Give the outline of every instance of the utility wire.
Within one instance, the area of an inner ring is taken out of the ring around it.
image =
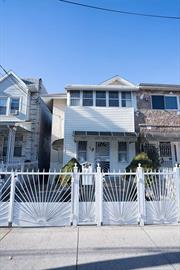
[[[76,5],[78,6],[94,9],[102,11],[117,13],[128,15],[142,16],[147,17],[157,18],[164,19],[169,19],[180,20],[180,17],[176,16],[167,16],[151,14],[141,13],[136,12],[132,12],[120,10],[106,8],[98,6],[94,6],[80,3],[72,1],[64,0],[58,0],[56,1],[62,2],[68,4]]]

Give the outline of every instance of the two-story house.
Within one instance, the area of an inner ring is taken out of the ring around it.
[[[43,98],[51,109],[53,115],[52,119],[51,158],[51,168],[60,168],[69,161],[73,157],[77,158],[80,163],[89,162],[94,166],[99,162],[105,171],[110,170],[117,170],[126,168],[129,163],[135,155],[135,143],[137,139],[135,129],[134,112],[136,108],[136,92],[139,90],[137,86],[118,76],[116,76],[111,79],[104,82],[98,85],[69,85],[65,87],[66,92],[61,94],[46,95]]]
[[[27,168],[27,164],[31,165],[31,167],[39,167],[40,169],[44,167],[48,168],[49,153],[50,147],[51,119],[51,113],[41,98],[41,95],[48,93],[43,85],[42,79],[21,79],[14,73],[10,71],[0,78],[0,162],[2,166],[8,169],[20,166]]]
[[[137,93],[137,110],[135,120],[136,118],[136,131],[139,135],[140,139],[140,150],[146,151],[150,148],[155,146],[158,150],[160,158],[161,167],[172,167],[176,163],[180,163],[180,85],[157,84],[153,84],[141,83],[139,86],[139,91],[135,93]]]

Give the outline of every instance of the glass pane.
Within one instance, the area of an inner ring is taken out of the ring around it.
[[[17,111],[19,111],[19,98],[12,98],[11,100],[10,107],[10,111],[11,113]]]
[[[96,98],[106,98],[106,92],[104,91],[96,91]]]
[[[6,107],[7,99],[0,99],[0,115],[5,115],[6,113]]]
[[[83,98],[93,98],[93,91],[84,91],[83,94]]]
[[[125,142],[119,142],[118,145],[118,149],[119,153],[121,151],[127,151],[127,143]]]
[[[93,106],[93,99],[83,99],[83,106]]]
[[[87,141],[79,141],[78,144],[78,151],[86,151],[87,145]]]
[[[132,101],[131,100],[127,100],[124,102],[125,104],[124,108],[125,107],[132,107]]]
[[[165,96],[165,109],[177,109],[177,98],[174,96],[175,97],[169,96]]]
[[[96,106],[103,106],[101,107],[106,106],[106,100],[102,99],[96,99]]]
[[[118,156],[119,161],[122,162],[126,162],[127,160],[127,153],[119,153]]]
[[[118,99],[119,97],[118,93],[119,95],[118,91],[111,91],[113,92],[109,92],[109,99]]]
[[[119,100],[113,99],[115,100],[109,100],[109,106],[112,107],[119,107]]]
[[[21,157],[22,153],[22,146],[15,146],[14,149],[14,156],[17,157]]]
[[[122,92],[122,99],[131,99],[131,92]]]
[[[80,91],[71,91],[70,93],[70,97],[80,98]]]
[[[152,96],[152,108],[155,109],[164,109],[164,96],[156,95],[158,96],[154,95],[156,96]]]
[[[80,106],[80,99],[71,99],[70,104],[72,106]]]

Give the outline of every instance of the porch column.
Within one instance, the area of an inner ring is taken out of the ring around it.
[[[15,136],[16,128],[12,126],[8,126],[9,131],[8,136],[7,152],[7,163],[12,163],[13,159],[14,152]]]

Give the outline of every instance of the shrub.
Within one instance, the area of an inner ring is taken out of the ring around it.
[[[150,159],[146,153],[142,152],[138,154],[133,158],[133,159],[130,164],[126,169],[128,171],[133,170],[131,171],[136,171],[136,167],[137,168],[139,163],[140,163],[142,167],[146,170],[147,169],[154,169],[154,165],[152,160]]]

